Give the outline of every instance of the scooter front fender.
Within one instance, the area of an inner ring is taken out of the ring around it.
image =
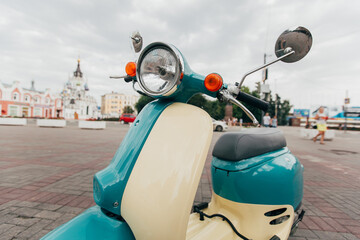
[[[100,208],[99,206],[95,206],[90,208],[78,216],[66,223],[47,234],[40,240],[48,240],[52,239],[61,240],[67,240],[71,239],[84,240],[100,239],[107,240],[134,240],[135,238],[130,228],[126,222],[107,216]]]

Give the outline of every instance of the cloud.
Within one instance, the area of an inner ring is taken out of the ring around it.
[[[100,2],[96,1],[24,1],[0,2],[0,67],[0,80],[8,83],[18,79],[27,87],[33,78],[40,89],[50,88],[58,92],[76,67],[76,60],[80,54],[81,60],[81,67],[89,82],[90,91],[100,102],[100,95],[113,91],[132,93],[132,87],[120,80],[111,80],[107,76],[123,74],[126,62],[135,60],[136,56],[131,50],[129,36],[135,30],[139,30],[143,36],[146,44],[156,41],[172,43],[180,49],[194,70],[204,75],[213,72],[219,72],[227,83],[239,81],[244,73],[263,63],[263,53],[272,54],[267,61],[274,58],[273,50],[275,41],[280,33],[289,27],[301,25],[306,27],[312,32],[314,39],[313,47],[308,56],[299,62],[291,64],[280,63],[271,67],[269,71],[269,82],[272,90],[299,107],[321,104],[341,105],[347,88],[354,105],[360,105],[360,83],[358,75],[360,28],[357,24],[360,18],[357,12],[360,6],[360,2],[355,0],[341,2],[334,0],[325,1],[315,0],[311,2],[278,0],[268,1],[228,1],[224,2],[212,0],[182,1],[157,0],[151,2],[142,0],[126,1],[109,0]],[[245,84],[254,89],[255,82],[261,80],[261,72],[248,77]]]

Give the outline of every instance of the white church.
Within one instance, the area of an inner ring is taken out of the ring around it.
[[[97,118],[100,114],[98,109],[96,100],[93,96],[89,95],[89,89],[87,81],[84,77],[80,69],[80,59],[78,59],[78,64],[76,70],[66,83],[62,92],[61,93],[63,100],[63,117],[66,119],[82,119]]]

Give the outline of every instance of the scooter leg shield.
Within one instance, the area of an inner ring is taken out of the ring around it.
[[[125,221],[122,221],[108,216],[101,210],[99,206],[95,206],[90,208],[81,214],[70,221],[52,231],[40,239],[43,240],[49,240],[53,239],[60,240],[67,240],[71,239],[84,240],[98,239],[115,240],[131,240],[135,239],[135,238],[131,230]]]

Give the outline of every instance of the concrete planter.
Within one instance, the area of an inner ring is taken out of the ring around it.
[[[38,119],[37,122],[37,126],[42,127],[59,127],[61,128],[66,126],[66,120],[49,119]]]
[[[318,130],[314,129],[301,129],[300,132],[301,137],[307,139],[311,139],[315,137],[318,133]],[[333,130],[327,130],[325,133],[325,140],[333,140],[335,136],[335,131]]]
[[[27,119],[23,118],[0,118],[0,125],[7,125],[22,126],[27,125]]]
[[[106,122],[102,121],[79,121],[79,128],[84,129],[105,129],[106,127]]]

